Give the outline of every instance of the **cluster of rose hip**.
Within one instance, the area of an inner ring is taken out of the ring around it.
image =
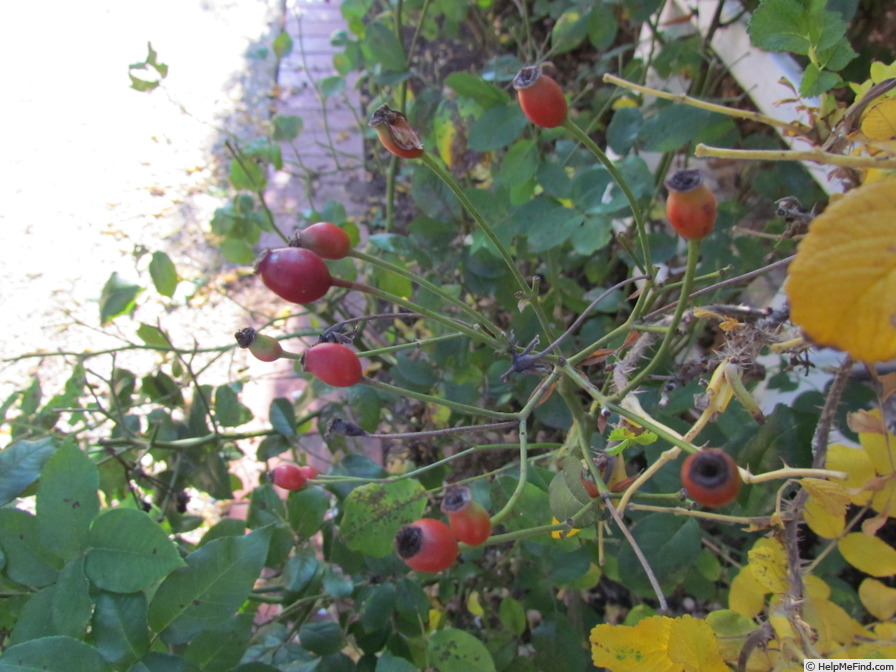
[[[267,287],[281,298],[299,304],[308,304],[320,299],[333,286],[358,289],[358,285],[332,277],[323,259],[340,259],[348,255],[351,246],[348,236],[340,227],[328,222],[318,222],[297,233],[287,247],[265,251],[256,262],[255,270]],[[458,542],[473,546],[484,543],[491,533],[491,520],[484,508],[473,500],[468,487],[452,486],[446,492],[440,508],[449,518],[449,524],[430,518],[423,518],[400,528],[395,540],[396,552],[412,569],[434,572],[446,569],[454,563],[459,552]],[[262,361],[270,362],[282,358],[300,359],[305,371],[332,386],[347,387],[360,383],[364,375],[357,354],[345,345],[324,338],[300,355],[284,351],[279,341],[248,328],[236,333],[237,342]],[[664,181],[670,192],[666,202],[667,218],[676,232],[687,240],[698,241],[710,233],[716,223],[717,201],[697,170],[680,170]],[[707,449],[691,455],[682,465],[682,479],[691,498],[708,506],[721,506],[734,500],[741,483],[736,464],[726,452],[715,449]],[[560,86],[538,66],[527,66],[518,73],[513,82],[522,111],[531,122],[543,128],[555,128],[569,123],[567,102]],[[405,115],[384,105],[375,111],[370,122],[383,146],[394,155],[407,159],[420,158],[425,148]],[[317,469],[283,464],[270,472],[274,484],[289,490],[300,489],[317,476]]]

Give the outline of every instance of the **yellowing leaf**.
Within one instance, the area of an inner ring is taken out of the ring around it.
[[[592,656],[595,667],[604,667],[612,671],[629,672],[728,672],[711,626],[705,621],[689,616],[684,616],[676,619],[656,616],[643,619],[634,626],[597,625],[591,632]]]
[[[846,488],[839,483],[818,479],[809,478],[801,480],[801,486],[810,494],[804,510],[806,522],[815,533],[824,538],[832,539],[840,536],[845,528],[845,514],[850,501],[850,495]]]
[[[467,598],[466,606],[469,613],[475,616],[480,617],[484,616],[485,612],[480,601],[480,595],[478,591],[472,591]]]
[[[821,600],[830,598],[831,592],[830,586],[824,581],[814,575],[805,575],[803,581],[805,594],[813,598]]]
[[[857,359],[872,362],[896,358],[896,226],[896,179],[860,186],[829,206],[826,211],[812,221],[809,232],[801,242],[796,257],[790,266],[786,288],[790,300],[792,320],[816,343],[844,350]]]
[[[859,411],[847,414],[847,425],[853,432],[860,433],[860,432],[886,434],[886,429],[879,413],[875,414],[868,411],[861,410]]]
[[[749,566],[744,566],[734,578],[731,584],[728,598],[729,608],[745,617],[752,619],[762,612],[765,606],[765,587],[756,580]]]
[[[846,561],[861,571],[875,577],[891,576],[896,573],[896,550],[877,537],[871,537],[861,533],[851,533],[842,538],[838,543],[838,548]]]
[[[889,98],[869,108],[863,116],[860,127],[863,134],[873,140],[888,140],[896,137],[896,98]]]
[[[753,620],[731,609],[724,609],[711,612],[706,616],[706,620],[712,628],[716,635],[720,652],[724,660],[734,663],[738,661],[740,653],[748,636],[757,628]]]
[[[841,444],[831,444],[828,448],[826,463],[827,469],[843,471],[848,474],[847,480],[840,482],[850,494],[851,503],[861,506],[868,504],[871,499],[871,493],[864,489],[866,484],[876,475],[870,457],[866,451]]]
[[[865,578],[860,585],[858,592],[859,597],[866,610],[877,619],[882,621],[890,619],[896,612],[896,589],[892,588],[873,578]]]
[[[669,645],[669,657],[676,664],[681,665],[680,669],[686,672],[730,672],[722,657],[715,635],[711,626],[706,621],[686,615],[672,620]]]
[[[763,586],[766,592],[781,593],[786,592],[788,587],[787,580],[787,563],[786,552],[781,543],[774,539],[759,539],[748,553],[749,562],[748,566],[757,582]]]

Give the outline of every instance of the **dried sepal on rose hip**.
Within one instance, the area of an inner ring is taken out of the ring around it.
[[[248,349],[253,356],[258,359],[265,362],[274,362],[282,356],[284,351],[279,341],[271,337],[258,333],[254,328],[248,327],[235,333],[235,338],[240,348]]]
[[[727,453],[717,448],[709,448],[690,454],[681,466],[681,482],[689,497],[699,503],[709,507],[720,507],[731,503],[738,495],[742,481],[735,460]]]
[[[666,213],[669,223],[678,234],[687,240],[702,239],[713,230],[717,214],[717,201],[712,191],[706,184],[700,171],[695,169],[679,170],[664,181],[669,193],[666,203]]]
[[[537,65],[523,67],[514,78],[511,83],[517,91],[519,104],[525,116],[533,123],[544,128],[554,128],[563,124],[567,117],[568,111],[567,101],[559,84],[551,77],[543,73],[541,67]]]
[[[490,517],[484,507],[473,499],[469,488],[462,486],[452,486],[446,492],[441,503],[441,510],[449,518],[449,526],[458,540],[472,546],[476,546],[485,542],[490,536],[492,527]]]
[[[324,259],[337,260],[346,257],[351,249],[351,244],[348,234],[340,227],[330,222],[318,222],[296,232],[289,242],[290,246],[307,249],[315,253]]]
[[[416,132],[409,124],[406,116],[400,112],[391,109],[384,104],[374,112],[369,122],[369,126],[374,129],[383,146],[391,153],[402,158],[417,158],[423,154],[424,148]]]
[[[453,565],[459,553],[458,543],[454,534],[446,524],[439,520],[423,518],[400,528],[395,538],[395,547],[397,555],[410,567],[418,571],[429,572],[439,572]]]
[[[278,296],[288,301],[299,304],[311,303],[323,297],[334,282],[328,268],[321,257],[312,251],[297,247],[286,247],[277,249],[267,249],[259,257],[255,264],[255,273],[260,275],[265,286]]]

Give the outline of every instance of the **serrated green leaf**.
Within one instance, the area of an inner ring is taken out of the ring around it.
[[[341,627],[338,622],[330,621],[308,623],[299,630],[299,637],[302,647],[318,655],[324,656],[339,652],[342,648],[344,640]]]
[[[470,633],[456,628],[444,628],[433,633],[429,639],[427,647],[430,662],[440,672],[494,672],[495,665],[491,655],[485,645]]]
[[[55,588],[49,614],[55,633],[76,638],[82,638],[90,619],[93,609],[93,602],[89,594],[90,586],[84,572],[84,559],[80,557],[71,561],[60,571]]]
[[[18,440],[13,442],[0,452],[0,506],[4,506],[17,497],[27,487],[37,480],[44,465],[55,452],[55,440],[48,437],[36,441]]]
[[[554,53],[563,53],[573,50],[581,44],[587,35],[590,16],[586,13],[582,13],[579,8],[565,10],[557,20],[552,29],[551,40],[554,47]]]
[[[167,347],[170,345],[163,331],[157,327],[145,323],[141,323],[136,332],[138,337],[147,345],[161,347]]]
[[[524,607],[520,601],[508,596],[503,598],[500,603],[498,613],[499,619],[503,625],[515,635],[520,637],[525,631],[528,624]]]
[[[246,156],[239,157],[239,160],[235,158],[231,162],[230,175],[230,182],[234,189],[257,192],[261,191],[265,188],[267,181],[263,168],[259,162],[253,160]]]
[[[24,672],[32,670],[60,670],[60,662],[64,661],[65,672],[111,672],[111,668],[98,650],[81,641],[63,636],[52,636],[29,641],[8,648],[0,659],[0,672]]]
[[[245,600],[264,566],[273,528],[265,527],[242,537],[222,537],[202,546],[187,556],[186,565],[172,572],[162,583],[152,599],[149,609],[149,623],[154,632],[163,634],[165,641],[172,643],[184,643],[208,628],[227,622]]]
[[[691,569],[691,564],[701,549],[699,524],[693,519],[671,519],[667,516],[650,514],[631,531],[642,550],[649,549],[649,562],[654,573],[664,590],[670,590],[676,586],[678,581]],[[629,544],[624,544],[619,554],[620,574],[625,585],[638,594],[648,596],[653,594],[653,590],[646,576],[644,569]]]
[[[144,593],[118,594],[100,590],[96,595],[91,630],[95,645],[105,658],[114,664],[125,665],[138,659],[148,651],[150,642],[147,618],[147,601]]]
[[[40,482],[37,489],[36,506],[38,526],[43,543],[60,557],[70,559],[81,555],[86,547],[91,524],[99,513],[100,505],[97,492],[99,487],[99,472],[90,458],[74,444],[65,444],[50,458],[42,470]]]
[[[296,435],[295,425],[296,423],[295,410],[293,404],[287,399],[283,397],[277,397],[271,403],[269,409],[269,418],[272,428],[282,436],[291,437]]]
[[[496,150],[507,146],[513,142],[527,125],[527,120],[516,103],[492,106],[487,110],[475,121],[471,127],[468,139],[468,148],[482,152]]]
[[[274,40],[272,45],[274,53],[278,58],[282,59],[292,51],[293,45],[293,40],[287,31],[281,31]]]
[[[374,21],[366,26],[363,44],[369,52],[373,61],[381,66],[385,72],[400,73],[406,71],[405,54],[404,48],[395,35],[394,31],[379,21]]]
[[[107,281],[102,290],[99,302],[100,306],[100,323],[104,325],[121,315],[130,313],[134,309],[136,296],[143,290],[140,286],[133,284],[121,277],[117,272],[113,272]]]
[[[246,423],[252,419],[252,414],[248,407],[241,403],[237,394],[230,385],[219,386],[215,391],[214,406],[215,416],[218,424],[224,427],[236,427]]]
[[[178,278],[175,266],[168,255],[162,251],[157,251],[153,253],[149,266],[149,270],[155,287],[158,292],[164,296],[171,297],[176,289],[178,282]]]
[[[420,518],[426,506],[425,491],[422,485],[413,478],[387,483],[370,483],[354,489],[346,498],[341,531],[349,548],[375,557],[383,557],[392,552],[394,537],[402,526]]]
[[[472,99],[483,108],[487,109],[493,106],[510,103],[511,97],[504,89],[485,81],[481,77],[465,72],[455,72],[448,75],[445,80],[445,85],[452,89],[460,96]]]
[[[96,586],[110,592],[129,593],[144,590],[164,577],[174,569],[184,564],[176,548],[163,529],[144,512],[133,509],[118,508],[106,511],[95,520],[88,535],[89,548],[86,558],[85,573]]]
[[[0,509],[0,545],[6,557],[5,575],[14,581],[26,586],[43,587],[55,581],[63,563],[51,550],[45,547],[41,541],[37,517],[18,509]]]
[[[813,97],[821,95],[838,85],[840,81],[840,77],[833,73],[820,70],[816,65],[809,63],[806,68],[800,84],[800,95],[804,97]]]
[[[293,140],[303,131],[303,118],[292,115],[277,115],[273,120],[273,134],[272,139],[277,142],[281,142]]]
[[[239,663],[247,648],[250,640],[253,622],[253,613],[241,613],[233,616],[221,627],[207,629],[199,633],[194,640],[190,642],[184,654],[186,660],[193,663],[201,670],[209,672],[215,672],[219,670],[229,670],[235,665]]]
[[[228,238],[219,245],[219,249],[226,259],[236,264],[248,265],[253,263],[256,257],[255,251],[251,247],[244,239]]]
[[[287,498],[287,513],[290,525],[300,538],[309,538],[322,527],[326,514],[330,507],[330,495],[323,489],[316,487],[307,487],[300,490],[290,492]]]

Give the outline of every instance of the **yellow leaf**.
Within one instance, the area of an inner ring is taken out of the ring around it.
[[[870,107],[863,116],[860,127],[863,134],[873,140],[888,140],[896,137],[896,98],[889,98]]]
[[[872,576],[879,577],[890,576],[896,573],[896,550],[877,537],[871,537],[861,533],[851,533],[842,538],[838,543],[838,548],[846,561],[861,571]]]
[[[830,586],[824,581],[814,575],[805,575],[803,580],[805,593],[810,597],[821,600],[830,598],[831,592]]]
[[[829,513],[826,507],[821,500],[810,496],[804,508],[804,518],[810,529],[820,537],[828,539],[834,539],[839,537],[843,532],[845,528],[845,513],[846,507],[843,508],[843,512],[839,515]]]
[[[633,626],[603,624],[594,627],[590,637],[594,665],[621,672],[728,672],[729,668],[724,663],[713,630],[707,622],[690,616],[684,616],[676,619],[656,616],[643,619]]]
[[[828,448],[826,460],[826,468],[833,470],[843,471],[848,474],[848,478],[840,483],[850,492],[850,499],[853,504],[864,506],[870,502],[872,493],[865,490],[865,486],[875,475],[874,467],[867,452],[863,450],[841,444],[831,444]]]
[[[485,611],[481,605],[479,592],[474,590],[469,595],[466,602],[466,606],[469,613],[478,617],[482,617],[485,615]]]
[[[885,434],[886,429],[879,413],[875,414],[864,410],[859,411],[847,414],[847,426],[854,432],[858,433],[863,432]]]
[[[774,539],[759,539],[748,553],[749,562],[748,566],[757,582],[763,586],[766,592],[781,593],[786,592],[788,587],[787,580],[787,563],[786,552],[781,543]]]
[[[672,620],[669,645],[669,658],[685,672],[730,672],[722,657],[717,640],[710,624],[703,620],[687,615]]]
[[[592,629],[590,637],[592,657],[595,666],[604,667],[612,671],[639,672],[680,672],[680,668],[676,669],[665,653],[669,638],[670,628],[668,621],[673,619],[661,617],[652,617],[643,620],[634,626],[599,624]]]
[[[795,259],[790,266],[786,288],[790,300],[792,320],[816,343],[844,350],[857,359],[870,362],[889,360],[896,357],[896,228],[892,225],[896,216],[896,179],[864,185],[848,193],[811,222],[809,232],[801,242]]]
[[[729,608],[734,611],[748,618],[754,618],[763,611],[765,604],[765,598],[766,588],[755,579],[749,566],[744,566],[734,578],[731,584],[728,599]]]
[[[757,627],[753,620],[731,609],[724,609],[711,612],[706,616],[706,620],[715,632],[720,652],[724,659],[732,663],[736,663],[747,638]]]
[[[859,586],[858,594],[861,601],[869,613],[877,619],[883,621],[892,618],[896,612],[896,589],[892,588],[873,578],[865,578]]]

